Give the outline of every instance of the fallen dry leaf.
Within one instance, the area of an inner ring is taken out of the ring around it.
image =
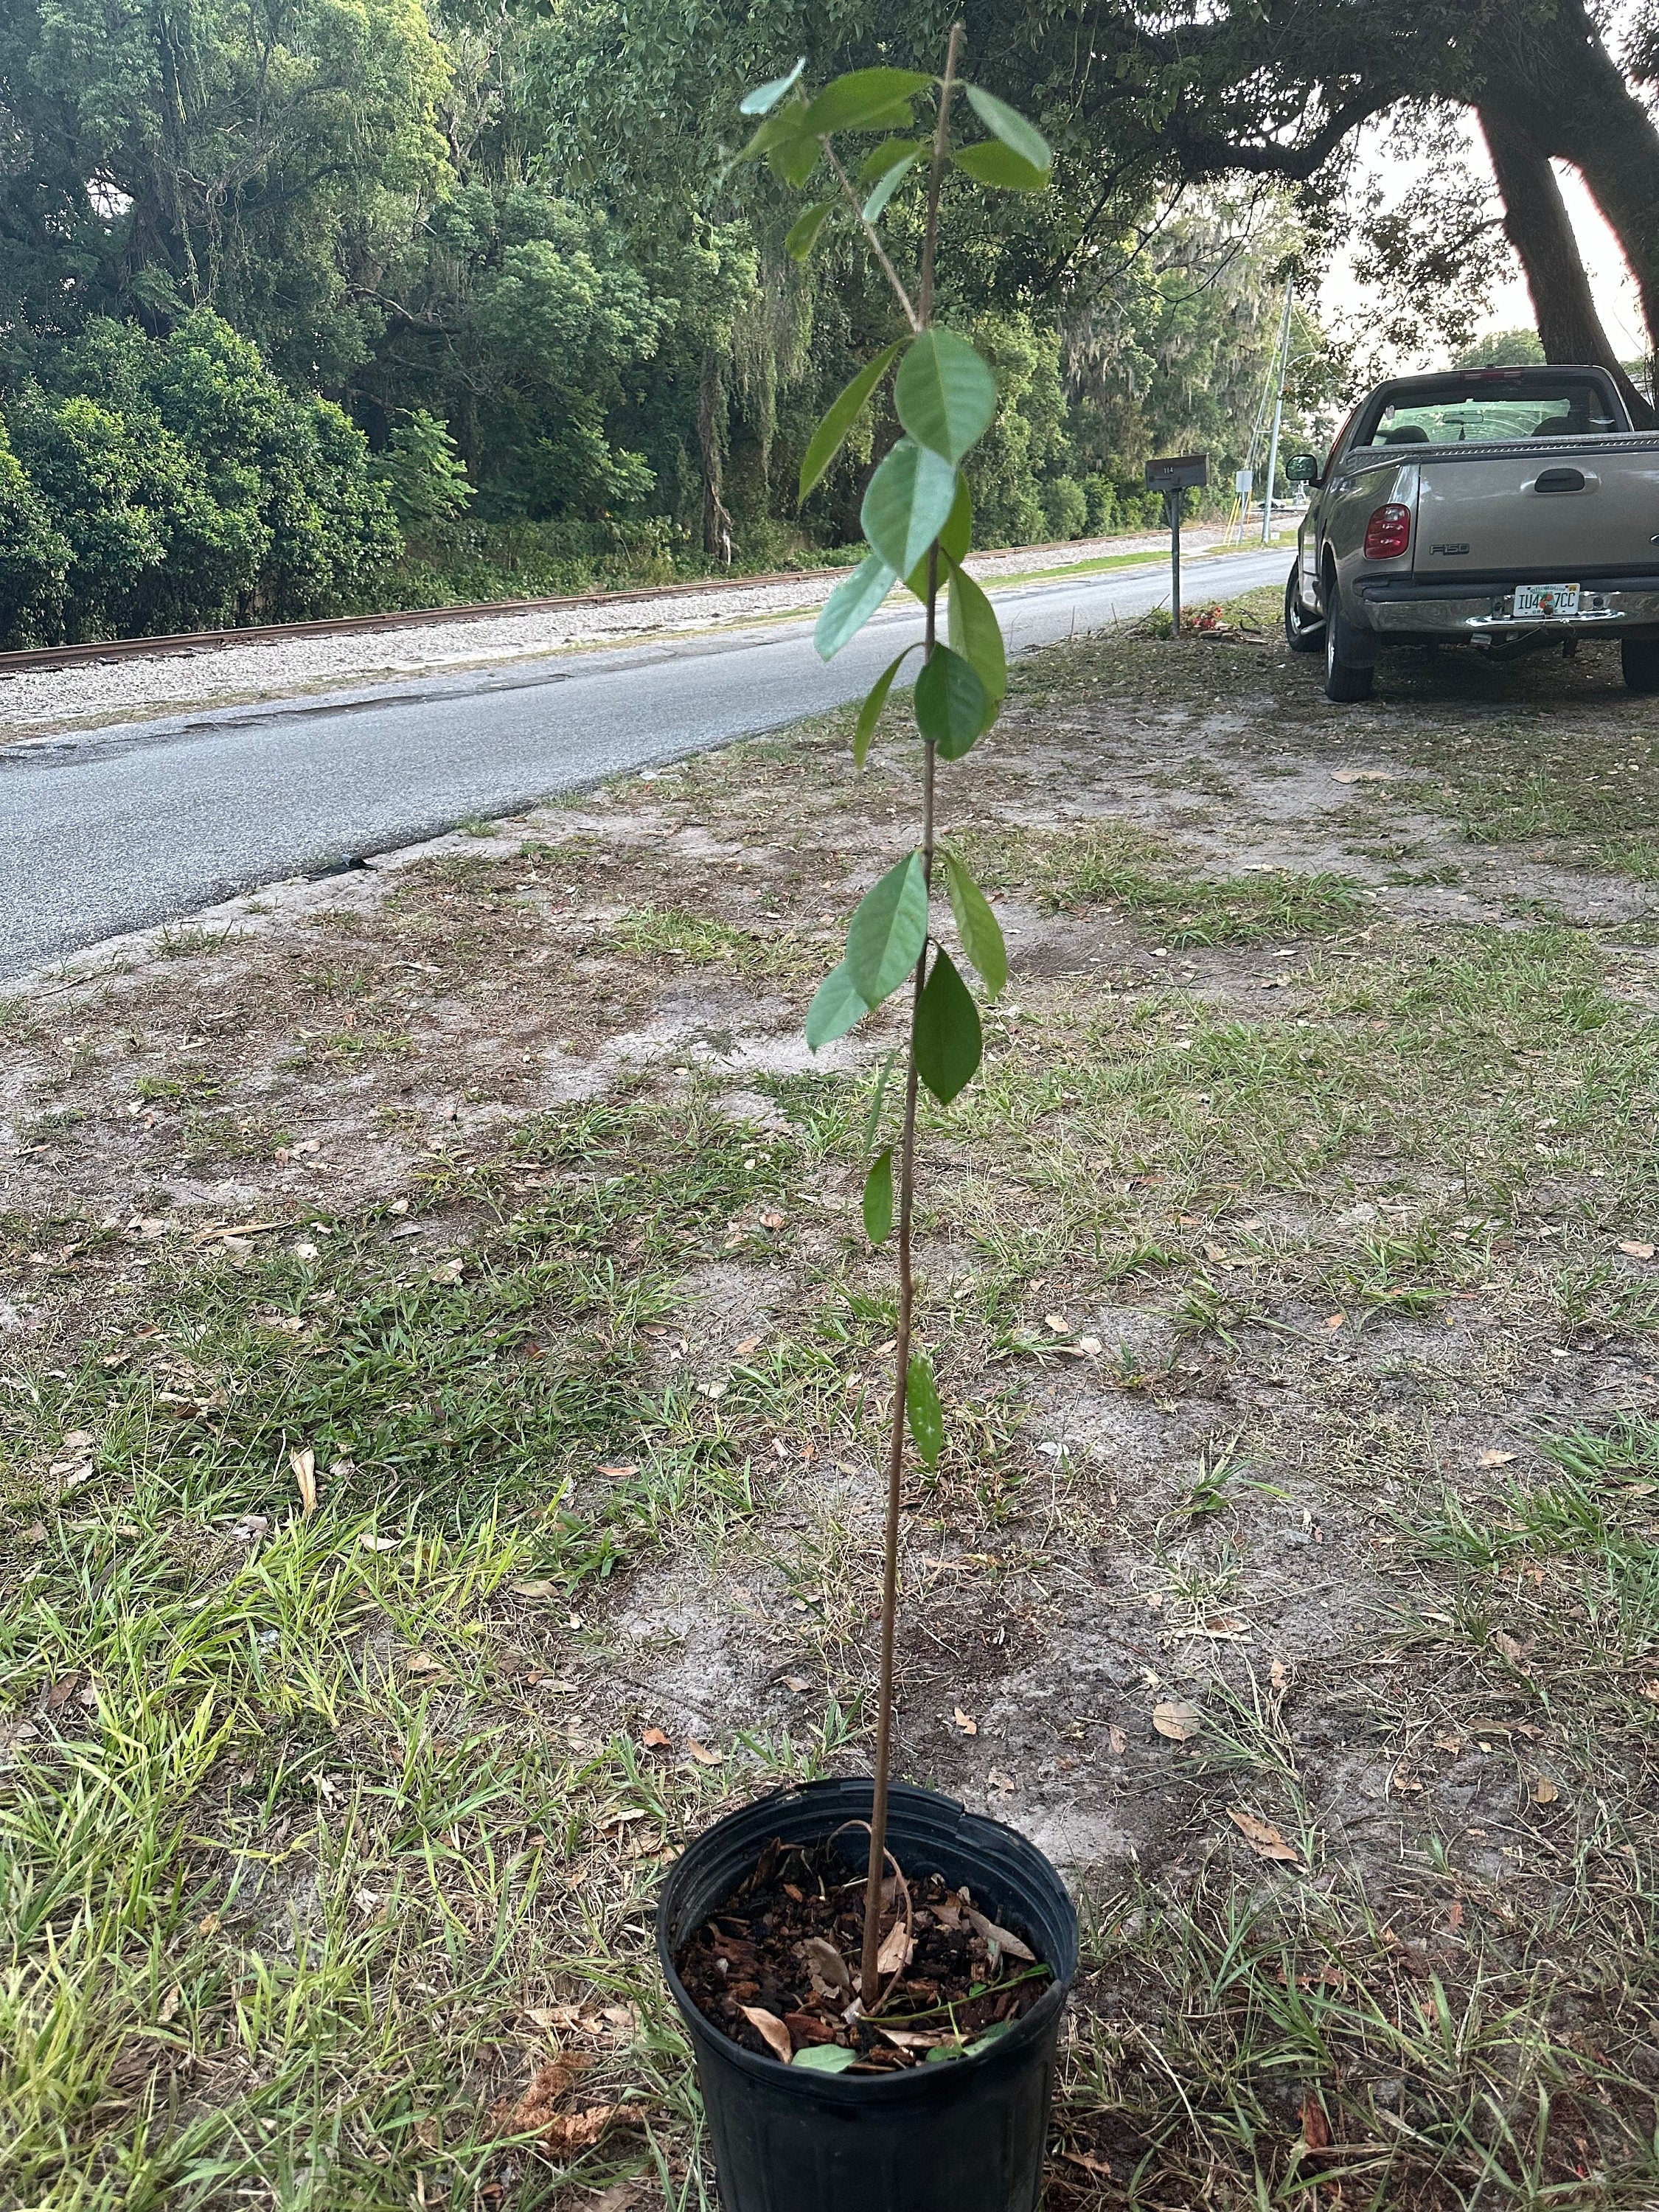
[[[1346,1321],[1346,1315],[1340,1311],[1327,1317],[1323,1325],[1328,1331],[1335,1331],[1344,1328]]]
[[[411,1674],[434,1675],[442,1672],[442,1662],[423,1650],[417,1650],[406,1661],[406,1671]]]
[[[1030,1963],[1036,1963],[1036,1955],[1021,1940],[975,1910],[969,1908],[966,1911],[966,1917],[975,1931],[997,1954]]]
[[[1638,1240],[1620,1241],[1618,1249],[1624,1254],[1633,1258],[1646,1261],[1655,1257],[1656,1248],[1653,1243]]]
[[[550,1580],[536,1579],[514,1583],[509,1586],[513,1593],[528,1600],[538,1601],[551,1599],[560,1595],[559,1585]]]
[[[724,1763],[725,1753],[712,1750],[693,1738],[687,1740],[686,1748],[695,1760],[704,1766],[714,1766]]]
[[[967,1735],[977,1735],[977,1723],[970,1718],[958,1705],[954,1708],[953,1717],[956,1727]]]
[[[1518,1455],[1516,1452],[1490,1449],[1480,1453],[1476,1464],[1482,1468],[1498,1467],[1511,1463]]]
[[[91,1432],[78,1428],[64,1433],[60,1441],[59,1449],[71,1453],[79,1453],[94,1442]]]
[[[1240,1808],[1231,1808],[1228,1816],[1240,1830],[1253,1850],[1264,1858],[1301,1866],[1302,1863],[1300,1853],[1285,1840],[1277,1828]]]
[[[1331,771],[1331,779],[1346,786],[1362,782],[1385,782],[1393,779],[1393,772],[1373,769],[1337,769]]]
[[[168,2025],[177,2014],[182,2001],[182,1985],[175,1984],[166,1993],[157,2014],[158,2025]]]
[[[379,1553],[389,1553],[398,1548],[398,1539],[386,1537],[379,1537],[366,1532],[360,1534],[358,1540],[360,1547],[369,1552]]]
[[[775,1208],[762,1212],[759,1217],[761,1225],[768,1230],[775,1231],[781,1229],[785,1224],[785,1216]]]
[[[786,2064],[792,2061],[793,2047],[788,2029],[781,2016],[762,2008],[744,2005],[738,2008],[743,2016],[756,2028],[775,2056]]]
[[[313,1448],[307,1445],[289,1450],[289,1463],[299,1491],[303,1517],[307,1519],[314,1514],[318,1504],[318,1488],[315,1473],[315,1459]]]
[[[538,2068],[524,2091],[516,2100],[503,2097],[490,2107],[489,2123],[498,2135],[514,2135],[542,2128],[556,2117],[558,2108],[592,2061],[585,2055],[565,2052],[555,2056]]]
[[[1271,1662],[1270,1679],[1273,1688],[1283,1690],[1288,1683],[1288,1669],[1283,1659],[1276,1656]]]
[[[1186,1701],[1160,1701],[1153,1709],[1152,1719],[1154,1729],[1162,1735],[1178,1743],[1186,1741],[1199,1735],[1204,1717],[1199,1709]]]
[[[1557,1802],[1560,1794],[1558,1785],[1547,1776],[1540,1775],[1534,1781],[1530,1792],[1531,1802],[1541,1806]]]
[[[783,1677],[784,1686],[796,1694],[805,1693],[811,1686],[808,1679],[793,1675]]]
[[[654,1726],[645,1730],[640,1740],[643,1747],[661,1747],[668,1746],[672,1741],[670,1735],[659,1728]]]
[[[1329,2147],[1332,2140],[1329,2125],[1322,2106],[1314,2093],[1310,2091],[1305,2094],[1301,2109],[1304,2141],[1309,2150],[1322,2150]]]
[[[1522,1664],[1522,1647],[1513,1636],[1501,1630],[1495,1630],[1491,1632],[1490,1640],[1501,1656],[1512,1667],[1519,1670]]]
[[[1016,1778],[994,1765],[988,1772],[988,1781],[990,1785],[1005,1793],[1012,1792],[1017,1787]]]
[[[1109,1753],[1115,1757],[1121,1757],[1126,1753],[1127,1747],[1127,1731],[1121,1726],[1114,1724],[1109,1727],[1108,1741]]]
[[[748,1357],[757,1350],[763,1340],[760,1335],[755,1335],[742,1340],[736,1346],[734,1356],[740,1358]]]
[[[570,2033],[580,2029],[583,2023],[580,2007],[574,2004],[562,2004],[546,2008],[525,2008],[524,2017],[534,2026],[545,2031]]]
[[[1458,1898],[1453,1898],[1447,1907],[1447,1921],[1449,1928],[1455,1932],[1462,1929],[1465,1917],[1465,1911],[1462,1900]]]
[[[832,1944],[821,1936],[805,1938],[800,1947],[815,1986],[820,1994],[833,1995],[850,1991],[852,1986],[850,1972],[845,1962]]]
[[[639,1463],[601,1465],[598,1470],[602,1475],[615,1479],[625,1479],[639,1472]]]
[[[1054,1334],[1062,1335],[1070,1334],[1070,1326],[1065,1316],[1057,1313],[1052,1313],[1045,1316],[1045,1325]]]
[[[915,1947],[908,1939],[905,1922],[898,1920],[884,1940],[878,1954],[877,1972],[883,1976],[896,1973],[908,1962]]]

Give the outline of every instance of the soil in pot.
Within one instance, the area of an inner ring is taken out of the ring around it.
[[[989,2046],[1038,2001],[1051,1978],[1026,1929],[1001,1927],[988,1918],[965,1888],[953,1890],[938,1873],[890,1878],[885,1888],[881,1988],[875,2018],[866,2018],[857,2000],[865,1875],[831,1841],[805,1844],[773,1841],[738,1889],[696,1929],[675,1958],[681,1980],[703,2016],[738,2045],[817,2071],[877,2073],[949,2062]]]

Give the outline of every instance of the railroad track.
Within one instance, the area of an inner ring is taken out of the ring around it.
[[[846,568],[787,571],[695,580],[659,586],[388,612],[285,623],[273,623],[3,652],[0,652],[0,675],[84,664],[193,654],[228,646],[395,630],[400,629],[661,600],[726,589],[750,589],[826,580],[851,572]]]

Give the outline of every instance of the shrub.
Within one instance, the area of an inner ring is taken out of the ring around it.
[[[10,447],[0,422],[0,648],[15,649],[37,644],[57,631],[70,558],[69,544],[53,526],[37,491]]]

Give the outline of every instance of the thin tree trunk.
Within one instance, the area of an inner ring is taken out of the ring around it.
[[[699,386],[697,429],[702,465],[703,491],[702,529],[703,551],[711,557],[720,557],[728,519],[722,502],[726,402],[720,355],[712,345],[705,349]]]
[[[1504,228],[1523,267],[1546,357],[1552,363],[1599,363],[1614,378],[1634,422],[1645,427],[1659,418],[1627,376],[1600,319],[1560,189],[1549,160],[1533,142],[1501,115],[1482,108],[1479,117],[1504,207]]]

